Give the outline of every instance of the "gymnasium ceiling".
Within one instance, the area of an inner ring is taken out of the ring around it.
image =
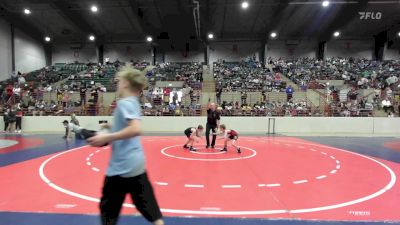
[[[193,13],[193,0],[0,0],[0,16],[29,34],[43,41],[43,37],[47,34],[51,36],[54,43],[86,42],[89,33],[95,34],[98,42],[108,42],[144,41],[147,34],[152,35],[156,43],[188,43],[195,42],[199,39],[206,40],[207,32],[213,32],[215,36],[215,41],[226,40],[259,40],[266,39],[271,31],[276,31],[281,39],[313,39],[326,40],[332,37],[333,31],[340,30],[343,38],[371,38],[378,33],[387,29],[399,32],[400,16],[400,1],[374,0],[376,1],[359,0],[331,1],[330,7],[322,8],[320,0],[248,0],[250,7],[244,11],[240,6],[242,0],[199,0],[200,6],[200,38],[196,38],[196,32]],[[360,20],[360,11],[382,13],[382,18],[378,20]],[[92,4],[96,4],[100,10],[94,15],[90,10]],[[28,8],[33,12],[29,15],[23,14],[23,8]]]

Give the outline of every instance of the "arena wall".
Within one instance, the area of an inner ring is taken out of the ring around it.
[[[183,51],[174,51],[172,52],[165,52],[165,62],[204,62],[204,52],[202,51],[191,51],[187,52]]]
[[[30,72],[44,67],[46,66],[45,50],[43,44],[38,41],[33,39],[18,29],[15,29],[15,37],[14,41],[15,45],[15,70],[24,73]]]
[[[0,80],[4,80],[10,78],[12,71],[12,57],[11,38],[11,31],[10,24],[5,21],[1,19],[0,20]]]
[[[374,42],[371,38],[371,40],[333,40],[328,42],[326,47],[325,58],[340,57],[348,58],[350,57],[359,58],[372,59],[374,47]]]
[[[376,118],[372,117],[358,118],[313,117],[275,117],[275,130],[277,134],[319,135],[377,135],[400,136],[400,118]],[[188,127],[200,124],[205,125],[206,117],[143,117],[143,122],[142,126],[145,133],[180,133]],[[267,132],[268,128],[268,117],[223,117],[220,122],[233,129],[237,130],[242,134],[263,134]],[[26,132],[63,132],[63,128],[61,122],[69,117],[60,117],[48,116],[46,117],[23,117],[23,130]],[[112,116],[99,117],[82,116],[78,118],[82,126],[91,129],[99,129],[98,120],[106,120],[112,123]],[[0,126],[3,127],[3,121],[0,121]],[[272,120],[271,122],[271,130],[272,128]]]
[[[400,60],[400,48],[386,48],[385,51],[384,56],[384,60]]]
[[[76,46],[72,45],[58,45],[53,48],[52,55],[52,60],[53,64],[58,63],[72,63],[76,61],[85,63],[90,62],[97,62],[97,57],[95,44],[88,44],[80,48],[76,48]]]
[[[295,39],[295,41],[271,40],[267,45],[267,52],[266,54],[267,58],[270,57],[276,59],[282,58],[287,59],[303,57],[316,58],[318,43],[317,41],[308,40],[298,41],[298,43]]]
[[[209,57],[209,61],[211,64],[219,59],[223,59],[228,62],[238,62],[249,57],[256,57],[256,60],[259,60],[259,55],[261,47],[261,42],[217,42],[213,43],[210,43]]]
[[[130,60],[143,62],[144,61],[151,63],[152,63],[153,59],[152,58],[152,49],[150,45],[149,44],[131,43],[128,43],[124,44],[106,44],[104,48],[104,60],[107,56],[110,60],[110,62],[113,62],[117,60],[123,62],[132,61]]]

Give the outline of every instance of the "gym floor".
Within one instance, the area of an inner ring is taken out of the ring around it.
[[[242,153],[238,155],[233,147],[228,147],[228,153],[220,153],[221,141],[217,142],[216,149],[205,149],[203,143],[197,143],[198,152],[190,152],[182,147],[187,138],[182,135],[162,136],[143,136],[142,141],[146,155],[148,172],[167,223],[172,224],[231,224],[236,225],[271,224],[327,224],[380,223],[387,222],[400,223],[400,215],[398,208],[400,201],[400,186],[396,180],[400,173],[400,139],[380,137],[300,137],[278,136],[241,136],[237,143],[242,148]],[[60,135],[13,135],[1,134],[0,139],[0,225],[52,225],[56,224],[81,225],[99,224],[98,205],[105,170],[110,153],[110,147],[96,148],[87,146],[85,142],[80,140],[65,141]],[[119,224],[147,224],[137,213],[128,197],[123,209],[123,215]]]

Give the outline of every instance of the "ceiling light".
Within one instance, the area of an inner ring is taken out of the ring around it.
[[[330,3],[329,1],[323,1],[322,4],[323,7],[328,7]]]
[[[276,38],[277,37],[277,33],[276,32],[272,32],[270,35],[271,38]]]
[[[90,35],[89,38],[90,41],[94,41],[95,40],[95,36],[94,35]]]
[[[333,37],[339,37],[340,36],[340,32],[336,31],[336,33],[335,31],[333,35],[335,36]]]
[[[213,39],[214,37],[215,36],[211,33],[208,34],[208,39]]]
[[[46,36],[45,39],[46,42],[50,42],[51,40],[52,39],[48,36]]]
[[[150,36],[149,36],[146,38],[147,42],[152,42],[153,40],[154,39]]]
[[[247,9],[249,7],[249,3],[246,1],[245,1],[241,3],[241,7],[244,9]]]
[[[32,13],[31,12],[29,9],[24,9],[24,13],[28,15]]]
[[[92,13],[93,12],[97,12],[98,10],[97,6],[93,5],[91,8]]]

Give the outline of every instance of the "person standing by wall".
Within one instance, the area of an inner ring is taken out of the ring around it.
[[[16,111],[16,133],[21,133],[22,131],[22,124],[23,112],[21,108],[19,106]]]
[[[207,112],[207,116],[206,133],[206,148],[208,148],[210,147],[210,143],[209,138],[210,130],[212,130],[212,138],[211,147],[214,148],[216,140],[216,130],[219,129],[220,119],[220,113],[216,111],[216,107],[215,103],[210,103],[209,101],[209,104]]]
[[[8,132],[9,126],[9,115],[10,109],[8,108],[7,107],[3,114],[4,128],[4,132]]]
[[[85,86],[83,85],[81,85],[80,90],[80,103],[81,107],[82,105],[86,106],[86,92],[87,90]]]
[[[222,91],[222,87],[219,87],[217,91],[216,96],[217,104],[220,105],[221,105],[221,99]]]
[[[14,106],[10,109],[8,116],[9,124],[9,129],[10,133],[14,133],[15,132],[16,116],[16,112]]]
[[[286,88],[287,100],[288,102],[292,99],[294,90],[293,89],[291,85],[290,85]]]
[[[88,139],[89,144],[93,146],[99,147],[112,142],[112,150],[110,162],[107,170],[100,203],[101,219],[103,225],[116,225],[126,195],[129,193],[138,211],[150,222],[155,225],[163,225],[162,215],[146,172],[144,151],[140,140],[141,130],[141,106],[139,100],[141,94],[143,90],[147,85],[147,80],[144,74],[131,66],[127,66],[117,73],[118,80],[117,92],[121,98],[118,102],[113,115],[114,121],[114,125],[104,124],[103,128],[111,128],[111,133],[99,133],[95,136]]]

